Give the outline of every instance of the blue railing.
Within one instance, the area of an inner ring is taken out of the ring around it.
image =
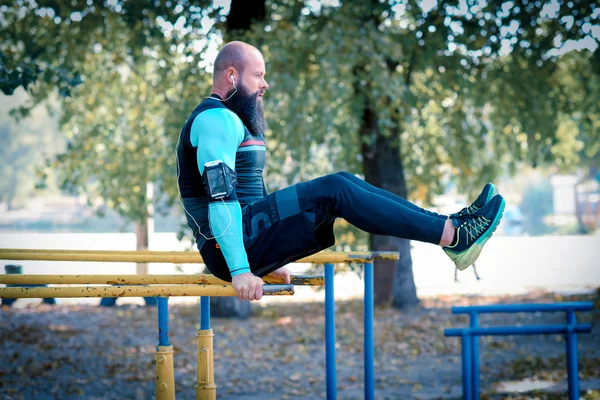
[[[577,337],[577,333],[590,333],[592,328],[591,324],[576,324],[576,311],[590,311],[594,308],[592,302],[572,302],[568,303],[538,304],[522,304],[452,307],[452,314],[468,314],[470,318],[469,328],[451,328],[443,330],[446,337],[462,337],[462,374],[463,396],[465,400],[479,399],[480,386],[479,367],[479,336],[533,335],[542,334],[564,334],[566,338],[567,368],[568,374],[568,393],[571,400],[579,399],[579,387]],[[566,324],[526,326],[502,326],[480,327],[478,321],[479,314],[488,313],[519,313],[521,312],[566,312]]]

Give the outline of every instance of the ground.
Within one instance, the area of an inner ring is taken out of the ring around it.
[[[3,308],[0,312],[0,399],[154,399],[155,360],[154,353],[157,342],[157,309],[129,305],[109,308],[76,305],[56,307],[42,305],[18,309]],[[568,297],[545,293],[500,297],[440,297],[423,299],[420,309],[402,312],[394,309],[377,309],[375,315],[376,399],[461,399],[460,343],[458,338],[445,338],[442,331],[445,327],[467,325],[466,316],[453,316],[449,309],[453,305],[592,300],[596,305],[594,313],[581,313],[577,320],[593,323],[593,333],[579,335],[580,372],[582,395],[585,399],[600,398],[600,326],[599,293]],[[244,321],[213,318],[212,322],[215,333],[215,370],[218,398],[247,400],[325,398],[325,359],[323,303],[288,303],[256,308],[256,316]],[[566,399],[565,343],[561,336],[481,337],[481,376],[482,398],[497,399]],[[340,399],[363,399],[362,322],[362,303],[358,301],[338,301],[337,306],[337,349],[338,395]],[[175,379],[178,399],[194,399],[196,376],[196,334],[199,310],[197,305],[174,305],[170,312],[171,341],[175,348]],[[564,314],[541,314],[489,315],[481,317],[481,325],[562,323]],[[500,384],[508,381],[521,381],[521,387],[546,387],[542,390],[520,395],[510,386]]]

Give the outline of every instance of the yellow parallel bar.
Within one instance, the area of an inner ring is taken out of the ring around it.
[[[93,284],[110,285],[119,284],[123,285],[128,284],[144,285],[151,284],[212,284],[231,285],[231,283],[221,280],[213,275],[209,274],[181,275],[183,274],[161,275],[57,275],[25,274],[21,275],[15,274],[8,274],[4,275],[0,274],[0,284],[23,285],[60,284],[84,284],[89,285]],[[292,276],[291,279],[293,285],[324,286],[324,281],[322,276]],[[264,277],[263,281],[268,284],[283,284],[283,280],[270,277]]]
[[[226,285],[179,285],[173,286],[162,285],[158,286],[77,286],[69,287],[14,287],[0,288],[0,298],[74,298],[97,297],[164,297],[187,296],[235,296],[236,294],[232,286]],[[262,292],[266,295],[294,295],[293,285],[265,285]]]
[[[0,260],[33,260],[56,261],[79,261],[102,262],[125,262],[148,263],[174,263],[178,264],[189,263],[203,263],[200,253],[188,251],[169,252],[163,251],[122,251],[100,250],[52,250],[30,249],[0,249]],[[322,252],[296,261],[302,263],[314,263],[318,264],[329,263],[342,263],[355,262],[359,263],[370,262],[376,259],[398,260],[399,256],[397,252]]]

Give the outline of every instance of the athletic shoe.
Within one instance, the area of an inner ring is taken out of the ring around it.
[[[487,183],[484,187],[482,191],[476,199],[472,204],[456,213],[451,214],[449,217],[453,219],[457,218],[466,214],[471,214],[483,207],[486,204],[496,195],[499,193],[495,185],[491,183]]]
[[[501,195],[496,195],[486,204],[473,213],[465,214],[450,220],[456,229],[456,235],[452,245],[442,247],[445,253],[450,257],[459,270],[463,270],[474,263],[479,256],[483,247],[495,231],[501,220],[505,207],[505,201]]]

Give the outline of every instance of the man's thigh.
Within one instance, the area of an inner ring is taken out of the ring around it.
[[[334,218],[327,214],[317,201],[311,198],[307,190],[311,187],[301,183],[272,193],[262,199],[247,206],[243,210],[243,223],[244,243],[252,271],[259,276],[263,276],[284,265],[320,251],[334,244],[333,226]]]

